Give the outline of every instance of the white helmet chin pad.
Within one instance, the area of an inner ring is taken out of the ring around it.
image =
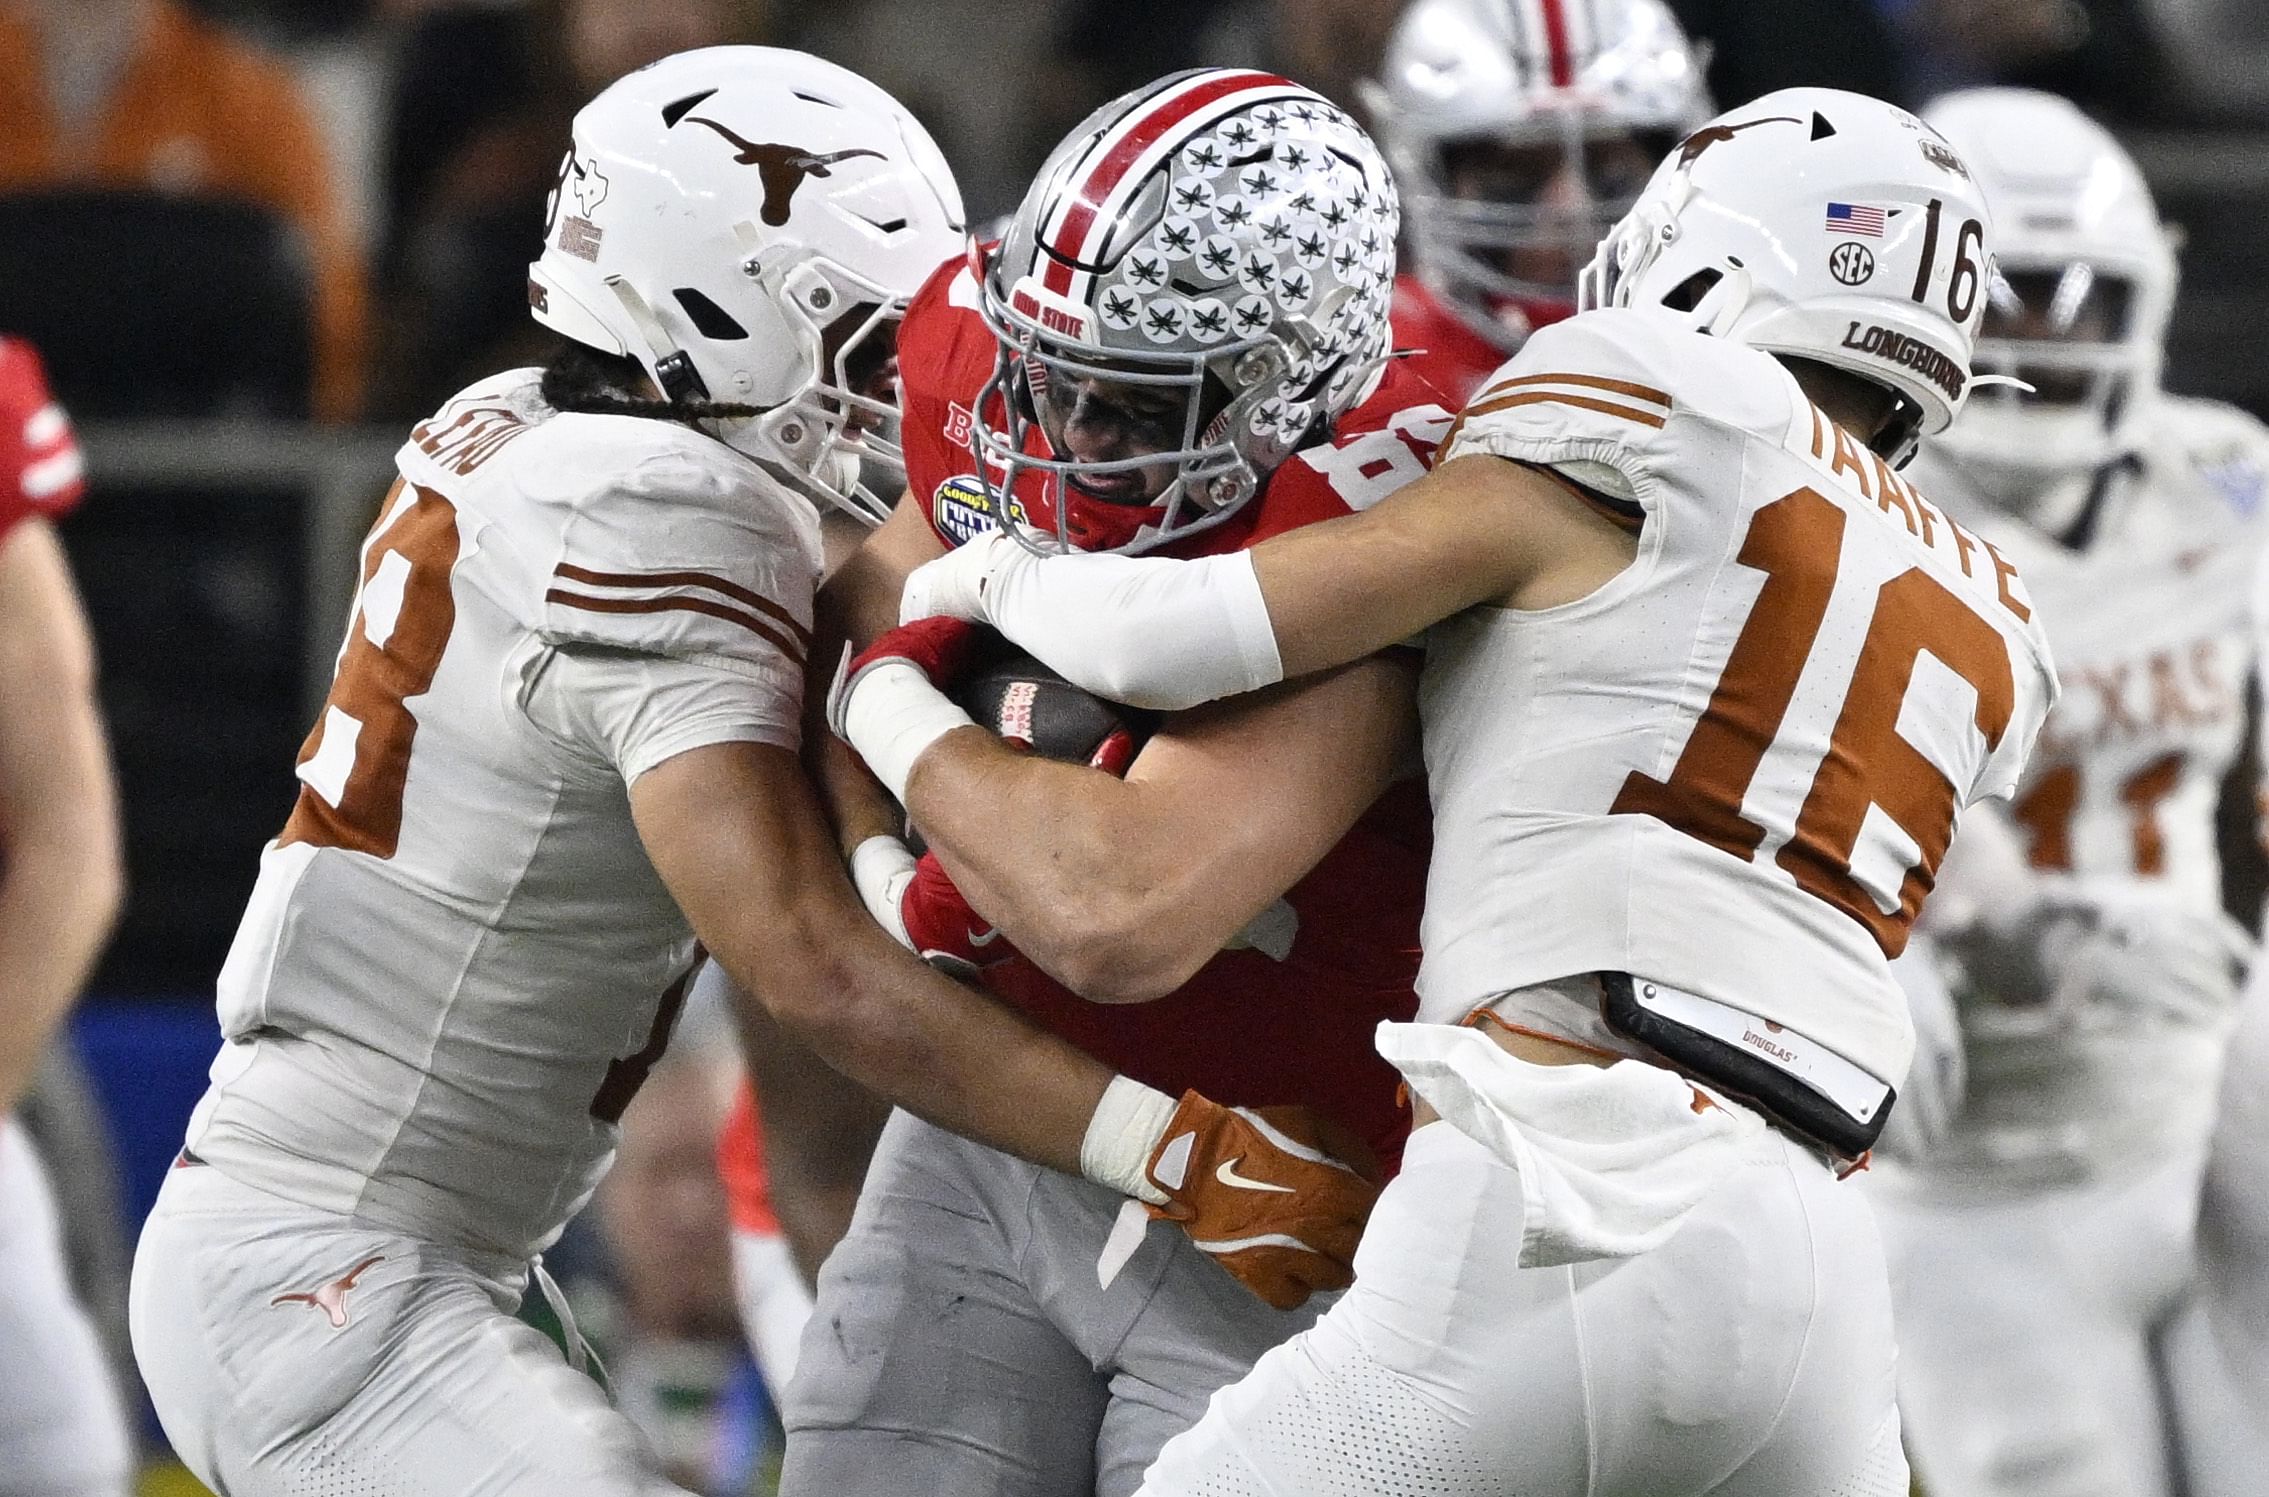
[[[721,415],[706,428],[808,494],[875,521],[885,510],[882,496],[832,483],[864,456],[889,461],[895,411],[854,391],[850,371],[864,353],[875,366],[908,299],[935,267],[959,252],[963,233],[960,194],[938,149],[909,113],[881,89],[845,69],[799,52],[757,47],[715,47],[675,55],[620,79],[580,110],[547,212],[542,255],[529,269],[533,317],[577,343],[635,359],[670,401],[761,409],[763,417]]]
[[[1801,88],[1780,91],[1722,115],[1688,137],[1660,166],[1630,213],[1604,241],[1580,283],[1579,305],[1664,307],[1704,331],[1773,353],[1828,364],[1892,391],[1917,410],[1921,434],[1949,426],[1969,392],[1974,342],[1992,275],[1991,218],[1983,195],[1957,151],[1919,118],[1879,100],[1841,90]]]

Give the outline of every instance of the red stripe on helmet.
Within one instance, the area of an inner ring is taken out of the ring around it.
[[[1258,71],[1231,73],[1172,97],[1127,132],[1086,176],[1051,247],[1052,257],[1044,272],[1044,286],[1055,292],[1069,292],[1074,269],[1069,262],[1080,258],[1083,242],[1103,206],[1136,160],[1169,130],[1199,110],[1245,89],[1261,87],[1299,88],[1291,80]]]
[[[1553,84],[1557,87],[1568,87],[1575,81],[1574,59],[1569,40],[1566,19],[1562,8],[1563,0],[1540,0],[1549,49]]]

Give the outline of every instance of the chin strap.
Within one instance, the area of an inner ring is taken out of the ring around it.
[[[654,376],[665,397],[672,402],[686,402],[710,399],[710,393],[687,353],[677,346],[644,298],[620,274],[606,277],[605,283],[615,295],[654,356]]]

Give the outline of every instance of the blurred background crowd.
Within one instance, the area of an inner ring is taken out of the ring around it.
[[[1048,147],[1102,100],[1171,69],[1203,63],[1267,64],[1356,108],[1400,6],[1394,0],[135,0],[0,0],[0,329],[36,342],[87,449],[92,494],[64,529],[104,657],[103,695],[125,796],[130,902],[75,1029],[29,1111],[64,1188],[90,1299],[119,1319],[126,1238],[154,1191],[214,1044],[210,990],[266,841],[290,807],[294,752],[327,677],[354,556],[404,428],[473,377],[525,361],[525,274],[573,111],[612,78],[672,51],[737,40],[805,48],[867,74],[922,115],[954,164],[976,223],[1010,210]],[[1709,84],[1722,107],[1789,84],[1835,84],[1916,105],[1952,86],[2010,80],[2069,94],[2130,144],[2187,244],[2168,384],[2269,412],[2269,365],[2253,344],[2269,315],[2269,8],[2254,0],[1670,0],[1709,55]],[[737,1333],[712,1143],[732,1096],[729,1042],[695,1024],[628,1117],[626,1149],[593,1218],[556,1256],[578,1311],[611,1349],[617,1389],[693,1484],[738,1493],[762,1481],[768,1407]]]

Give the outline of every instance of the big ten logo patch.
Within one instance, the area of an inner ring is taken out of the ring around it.
[[[971,538],[999,529],[993,494],[972,474],[956,474],[941,483],[934,496],[932,514],[936,529],[955,546],[967,543]],[[1022,503],[1011,499],[1009,513],[1019,523],[1029,523]]]

